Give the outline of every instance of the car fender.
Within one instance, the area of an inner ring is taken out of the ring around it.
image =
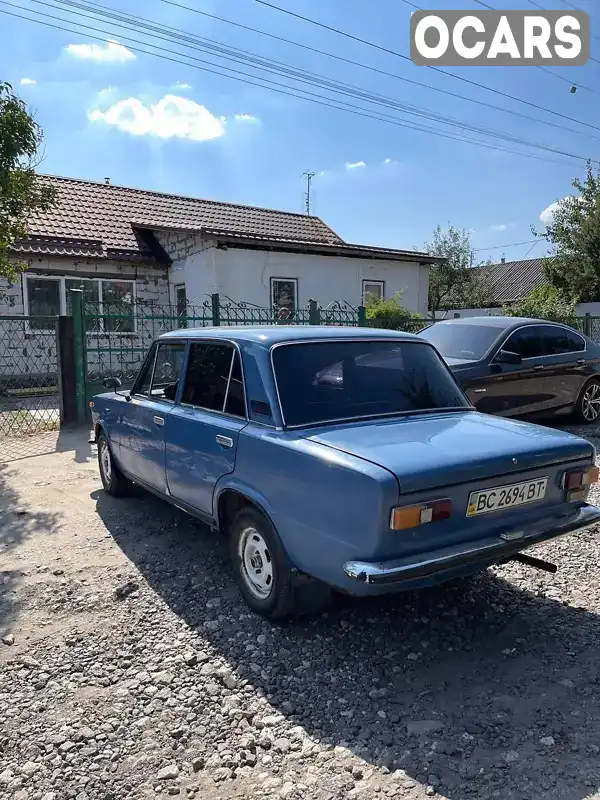
[[[224,491],[231,490],[235,491],[246,497],[250,501],[268,518],[270,522],[274,525],[273,519],[274,515],[272,506],[266,497],[254,487],[249,486],[238,478],[235,473],[230,473],[223,476],[217,481],[213,495],[213,517],[218,523],[218,512],[219,500]]]

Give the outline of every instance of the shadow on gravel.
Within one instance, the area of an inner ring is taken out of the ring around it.
[[[12,470],[8,465],[0,464],[0,637],[9,632],[10,627],[16,616],[18,607],[17,590],[22,574],[20,570],[7,568],[6,566],[14,553],[25,539],[35,535],[39,531],[46,532],[55,528],[57,523],[57,515],[33,511],[27,505],[22,503],[16,493],[7,483]]]
[[[383,770],[400,768],[422,784],[433,784],[443,796],[456,800],[466,797],[493,797],[512,800],[582,800],[600,786],[600,668],[597,643],[600,639],[600,619],[591,613],[524,592],[488,571],[471,580],[431,590],[366,601],[339,598],[328,613],[314,619],[273,625],[248,612],[234,587],[224,542],[216,539],[205,527],[146,493],[118,502],[98,490],[91,495],[109,532],[154,591],[240,675],[265,694],[275,709],[288,717],[290,725],[302,725],[310,735],[332,746],[344,746]]]

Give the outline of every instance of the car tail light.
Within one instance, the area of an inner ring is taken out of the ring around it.
[[[599,479],[600,471],[598,467],[592,466],[582,469],[568,471],[563,474],[562,481],[562,489],[571,490],[587,488],[592,484],[597,483]]]
[[[402,530],[415,527],[449,518],[452,510],[452,501],[448,498],[444,498],[423,504],[408,506],[401,506],[393,508],[391,514],[390,526],[392,530]]]

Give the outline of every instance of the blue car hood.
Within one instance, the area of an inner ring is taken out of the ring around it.
[[[396,476],[402,493],[416,491],[517,472],[576,459],[591,459],[593,447],[585,440],[565,432],[527,423],[494,417],[470,411],[409,416],[397,419],[332,426],[307,437],[313,441],[362,458],[385,468]]]

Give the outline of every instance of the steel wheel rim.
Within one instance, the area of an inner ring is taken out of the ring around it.
[[[238,552],[240,560],[242,576],[247,587],[256,598],[264,600],[268,598],[273,588],[273,565],[270,553],[266,542],[260,533],[252,526],[243,531],[239,541]]]
[[[106,440],[102,439],[99,446],[100,452],[100,464],[103,475],[109,485],[111,481],[112,469],[110,452]]]
[[[600,384],[592,383],[585,391],[582,402],[582,409],[583,415],[586,421],[592,422],[596,420],[600,414]]]

